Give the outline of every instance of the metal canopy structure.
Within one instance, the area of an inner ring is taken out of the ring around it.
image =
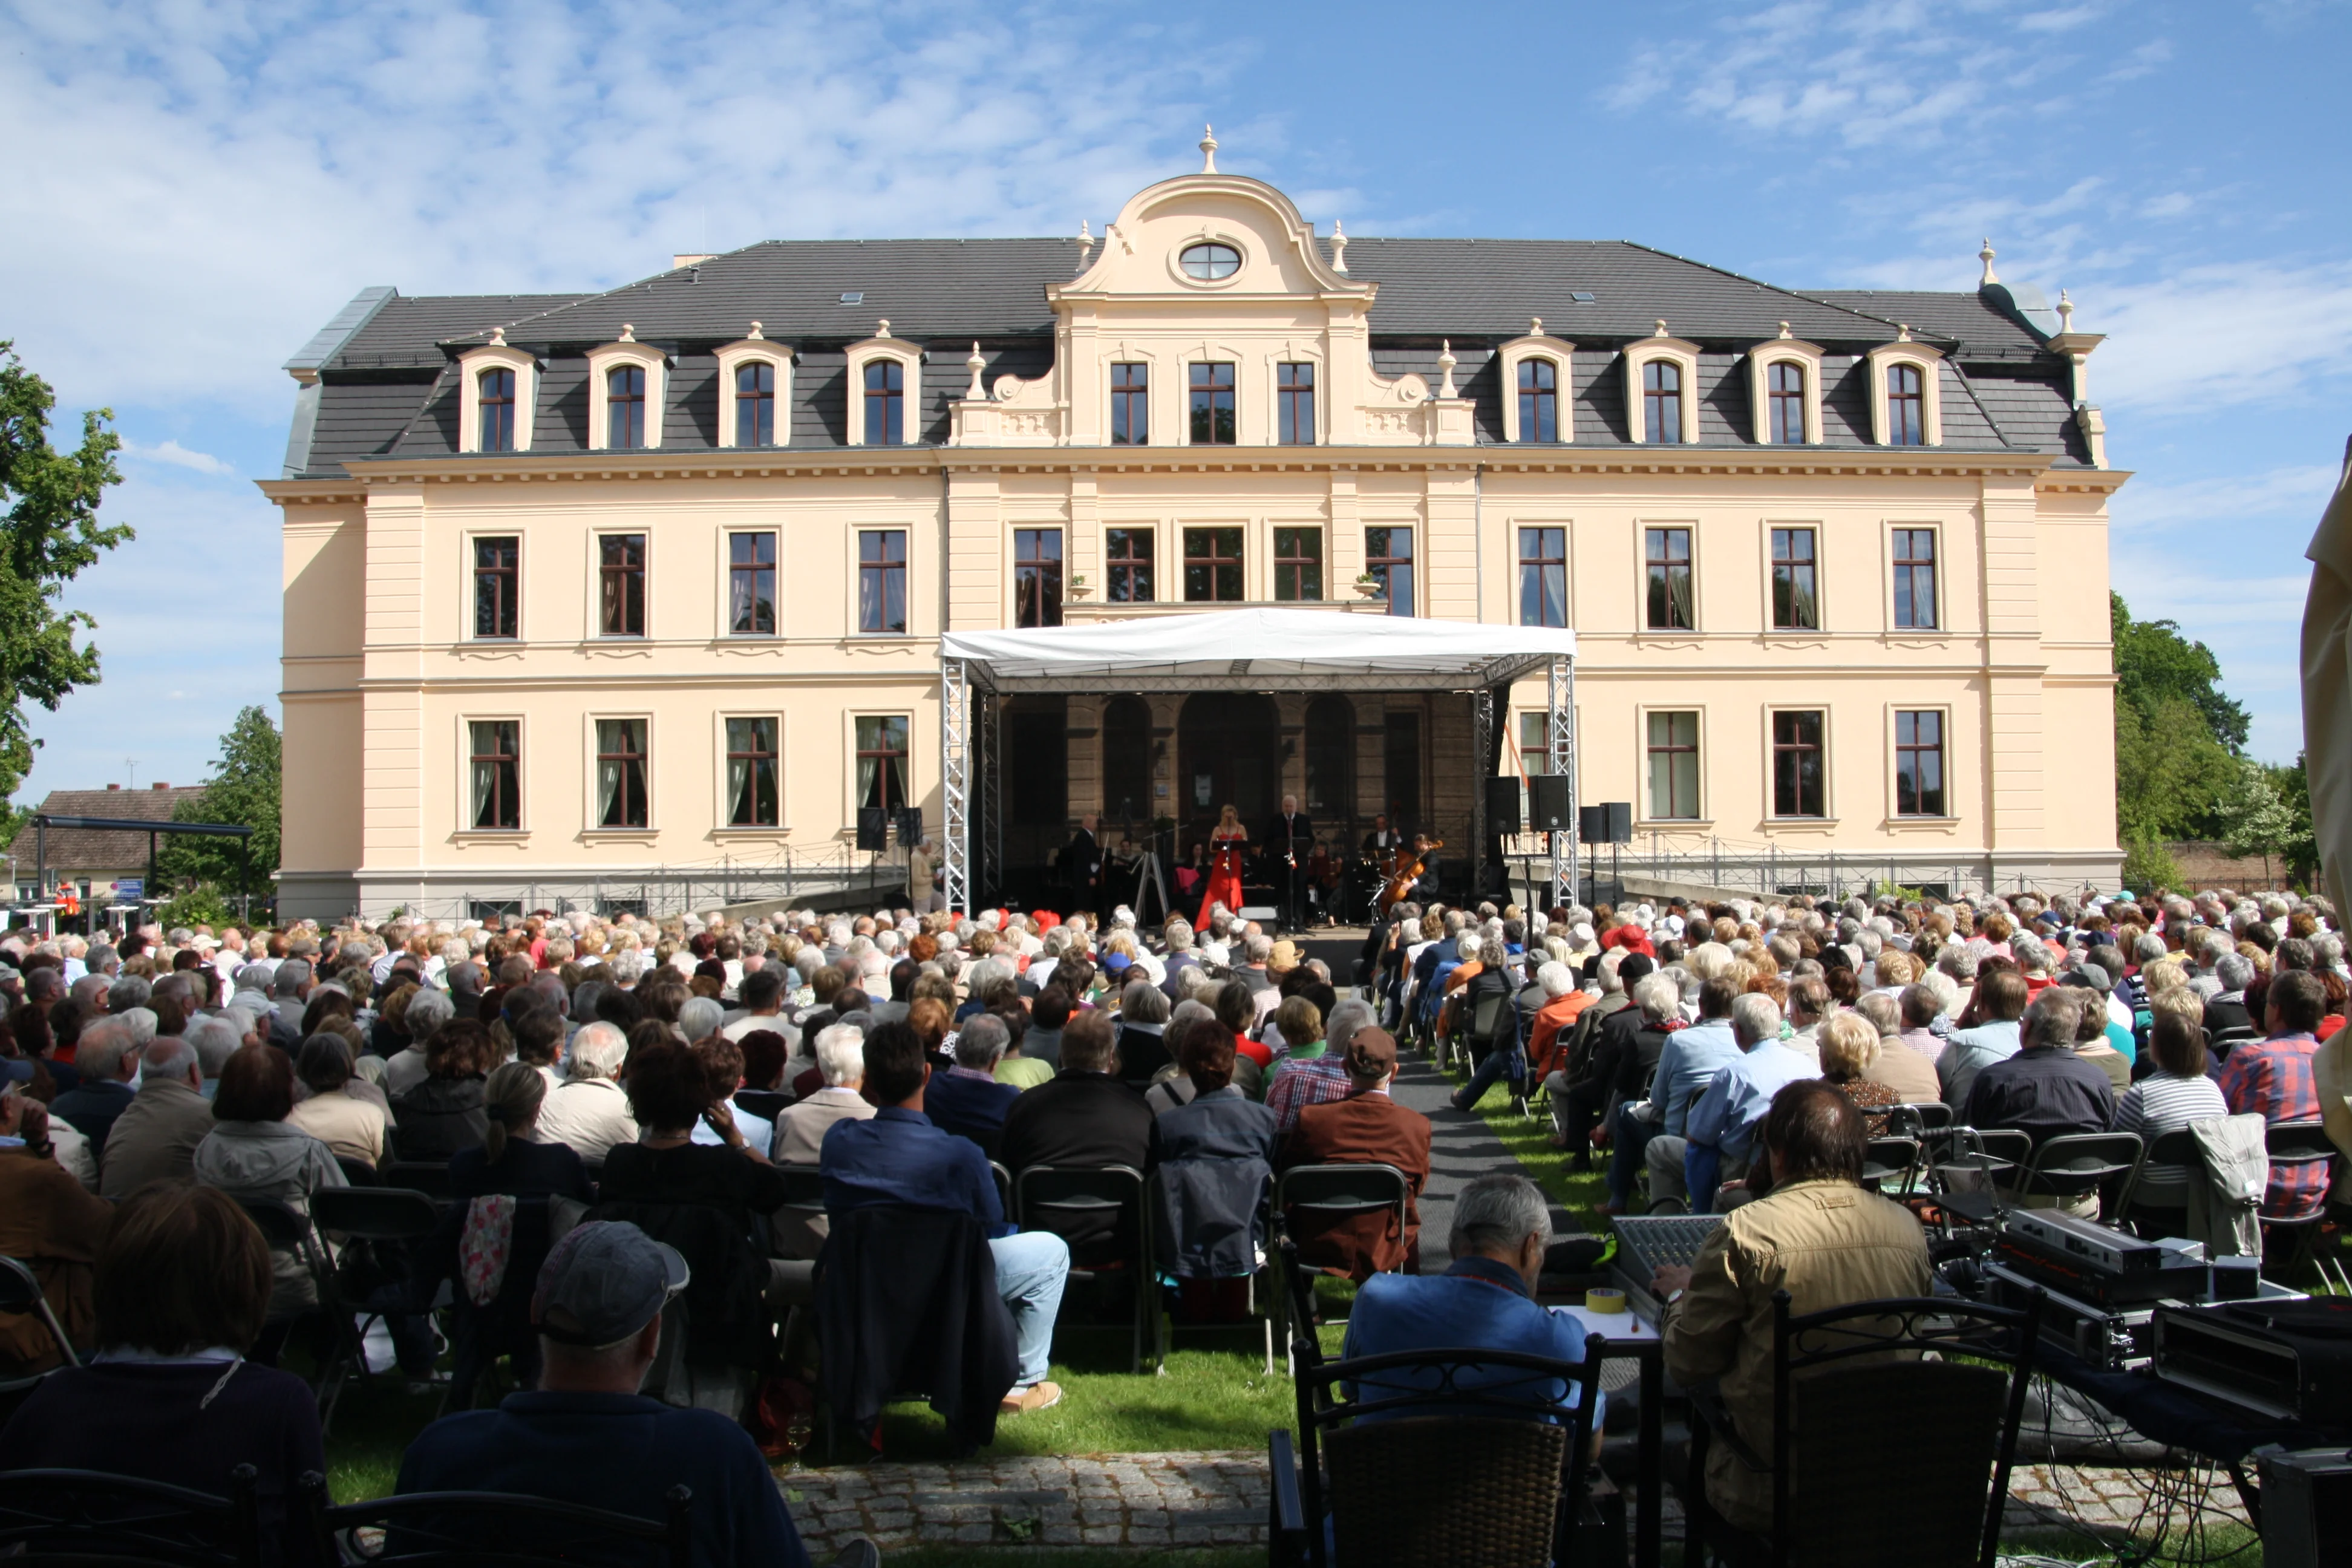
[[[1576,863],[1573,799],[1575,634],[1572,630],[1255,606],[1236,611],[1146,616],[1079,626],[948,633],[940,638],[944,839],[940,889],[951,909],[965,909],[971,895],[974,832],[988,828],[996,803],[974,815],[987,770],[985,730],[992,730],[996,697],[1024,693],[1126,694],[1222,691],[1456,692],[1474,696],[1475,750],[1484,773],[1495,768],[1496,700],[1515,681],[1541,672],[1546,675],[1549,769],[1570,779],[1571,803],[1567,831],[1549,834],[1553,887],[1573,900]],[[1473,791],[1474,837],[1485,843],[1484,784]]]
[[[181,835],[235,837],[240,841],[240,898],[249,913],[249,842],[254,831],[249,826],[58,815],[41,812],[32,817],[36,829],[37,884],[45,897],[47,893],[47,830],[51,826],[92,830],[144,833],[148,839],[148,866],[144,889],[151,897],[156,885],[159,835]]]

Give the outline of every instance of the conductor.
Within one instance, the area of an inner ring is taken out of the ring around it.
[[[1264,838],[1265,850],[1277,893],[1280,924],[1286,931],[1303,930],[1303,902],[1307,867],[1315,848],[1311,820],[1297,810],[1298,803],[1296,795],[1285,795],[1279,813],[1271,821]]]
[[[1061,854],[1059,867],[1071,896],[1071,912],[1092,909],[1095,904],[1095,886],[1101,868],[1102,854],[1097,836],[1097,816],[1090,813],[1080,816],[1078,829]]]

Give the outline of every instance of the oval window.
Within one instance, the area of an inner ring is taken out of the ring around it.
[[[1180,259],[1183,271],[1193,279],[1216,280],[1232,277],[1238,269],[1241,258],[1236,249],[1229,246],[1213,243],[1202,243],[1190,246],[1181,252]]]

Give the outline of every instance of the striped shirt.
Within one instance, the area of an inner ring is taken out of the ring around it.
[[[2202,1073],[2184,1076],[2160,1071],[2130,1086],[2117,1104],[2113,1124],[2115,1131],[2138,1133],[2149,1144],[2165,1134],[2181,1130],[2193,1121],[2228,1115],[2229,1108],[2217,1083]],[[2153,1163],[2145,1166],[2139,1181],[2148,1201],[2159,1206],[2186,1206],[2187,1188],[2192,1177],[2189,1166]]]

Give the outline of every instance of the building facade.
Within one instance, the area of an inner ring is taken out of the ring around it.
[[[583,902],[667,908],[898,879],[893,861],[854,847],[860,807],[940,813],[940,637],[944,631],[1166,616],[1257,604],[1575,628],[1580,797],[1632,803],[1634,852],[1766,886],[1881,877],[1949,889],[2107,881],[2116,873],[2106,540],[2110,470],[2083,367],[2098,341],[1993,274],[1973,294],[1795,292],[1624,242],[1357,239],[1318,233],[1277,189],[1210,169],[1139,193],[1097,238],[763,243],[593,296],[412,299],[368,289],[289,365],[300,387],[284,479],[263,483],[285,518],[285,909],[320,915]],[[1349,845],[1383,809],[1444,836],[1465,831],[1482,775],[1541,768],[1542,681],[1516,691],[1483,758],[1465,704],[1432,696],[1297,692],[1026,696],[996,706],[983,896],[1037,865],[1086,810],[1141,838],[1157,819],[1180,859],[1223,802],[1261,819],[1286,791]]]

